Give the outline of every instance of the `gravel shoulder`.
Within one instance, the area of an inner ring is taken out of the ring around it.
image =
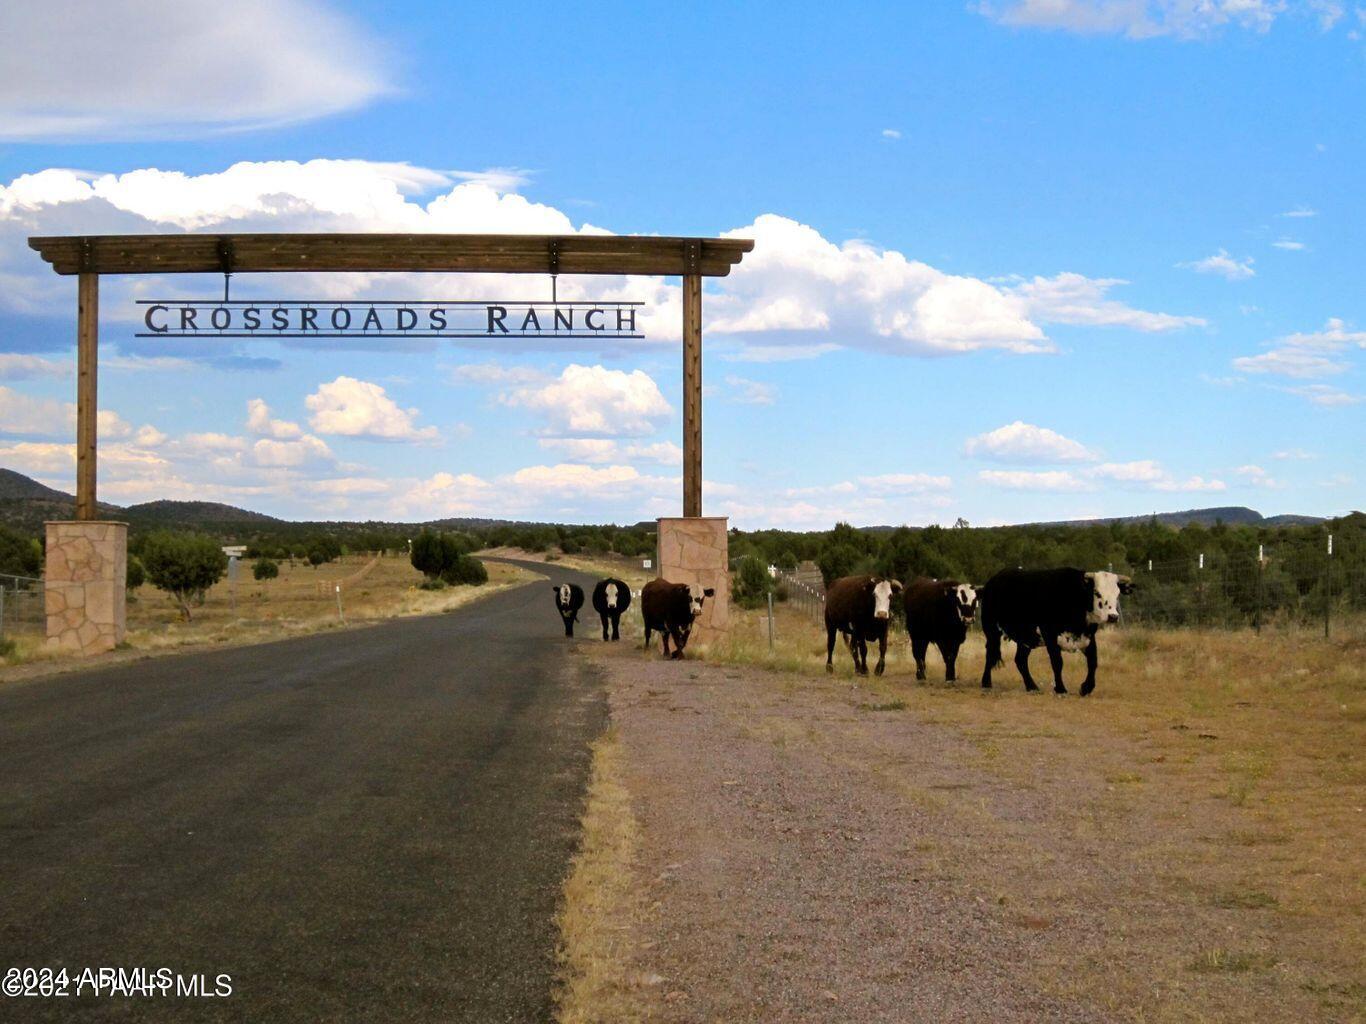
[[[1276,861],[1281,838],[1250,826],[1246,809],[1212,793],[1192,793],[1159,783],[1170,765],[1140,738],[1115,735],[1074,711],[1090,705],[963,686],[857,688],[849,682],[741,666],[662,661],[624,643],[593,652],[606,675],[619,767],[638,833],[629,867],[636,891],[616,927],[629,930],[631,1009],[615,1016],[657,1021],[1280,1021],[1361,1019],[1360,953],[1351,953],[1359,919],[1335,936],[1310,916],[1289,914],[1249,876],[1250,865]],[[973,702],[1000,726],[985,732],[941,714],[944,703]]]

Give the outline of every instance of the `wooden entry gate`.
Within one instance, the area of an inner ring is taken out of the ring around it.
[[[92,654],[123,639],[123,609],[120,590],[125,540],[121,531],[83,531],[78,525],[96,520],[99,280],[103,275],[391,272],[633,276],[674,276],[682,278],[683,434],[683,518],[695,520],[702,516],[702,278],[724,276],[753,248],[753,240],[640,236],[416,234],[186,234],[30,237],[29,244],[58,274],[78,277],[77,338],[76,523],[49,524],[49,591],[61,607],[55,627],[52,601],[48,609],[48,640]],[[91,631],[77,611],[91,595],[100,610],[112,601],[114,621]],[[88,586],[91,574],[108,585],[94,592]],[[81,561],[87,550],[95,551],[96,567]],[[74,575],[77,579],[55,580],[54,570],[60,575]],[[661,576],[673,568],[660,559]],[[62,564],[53,566],[54,543]]]

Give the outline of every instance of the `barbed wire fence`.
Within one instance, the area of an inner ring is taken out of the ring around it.
[[[1185,559],[1146,562],[1130,569],[1134,590],[1121,601],[1122,623],[1162,628],[1250,629],[1256,633],[1270,626],[1294,626],[1332,636],[1335,623],[1366,613],[1366,552],[1334,552],[1330,543],[1317,553],[1301,549],[1282,555],[1263,546],[1244,552],[1200,553]],[[789,605],[816,621],[824,621],[824,587],[818,571],[776,569],[774,576]]]

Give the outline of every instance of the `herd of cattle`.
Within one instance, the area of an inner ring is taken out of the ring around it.
[[[970,624],[979,616],[987,647],[981,686],[992,686],[992,670],[1002,664],[1001,645],[1003,637],[1016,645],[1014,660],[1028,691],[1039,690],[1028,669],[1029,654],[1038,646],[1046,648],[1054,678],[1054,693],[1064,694],[1062,651],[1084,651],[1087,672],[1079,693],[1085,697],[1094,690],[1097,661],[1096,631],[1119,621],[1119,597],[1132,589],[1130,578],[1111,572],[1060,568],[1044,570],[1007,569],[979,587],[953,580],[918,578],[905,587],[897,580],[872,575],[848,576],[833,581],[826,591],[827,671],[832,671],[836,638],[842,635],[851,653],[856,674],[868,675],[868,643],[878,643],[877,675],[883,674],[893,598],[901,593],[917,678],[924,679],[927,648],[935,645],[944,661],[946,680],[956,679],[956,660]],[[681,658],[695,619],[713,589],[655,579],[640,591],[646,648],[654,631],[662,634],[664,657]],[[620,580],[608,578],[595,585],[591,604],[601,618],[603,640],[619,640],[619,618],[631,602],[630,588]],[[581,587],[568,583],[554,586],[556,605],[569,637],[585,599]]]

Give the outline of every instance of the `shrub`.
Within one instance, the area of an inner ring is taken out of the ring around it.
[[[746,556],[740,559],[733,581],[733,596],[737,605],[743,608],[756,608],[765,604],[773,582],[764,564],[755,556]]]
[[[271,559],[262,557],[255,562],[252,570],[254,579],[258,581],[277,578],[279,575],[279,569],[277,563]]]
[[[134,590],[142,586],[146,580],[146,572],[143,564],[137,556],[129,555],[127,559],[126,570],[126,590]]]
[[[488,581],[488,576],[486,568],[478,559],[466,554],[458,554],[453,562],[442,571],[441,580],[450,585],[482,585]]]
[[[176,602],[184,619],[191,621],[190,599],[201,598],[208,589],[219,581],[227,570],[228,558],[213,538],[200,534],[156,531],[143,540],[141,558],[147,579],[156,587],[170,594]]]
[[[42,566],[42,551],[38,541],[6,526],[0,525],[0,573],[35,578],[40,574]]]
[[[853,574],[856,568],[863,558],[862,553],[851,545],[843,542],[837,542],[824,547],[817,561],[824,582],[827,587],[836,579]]]

